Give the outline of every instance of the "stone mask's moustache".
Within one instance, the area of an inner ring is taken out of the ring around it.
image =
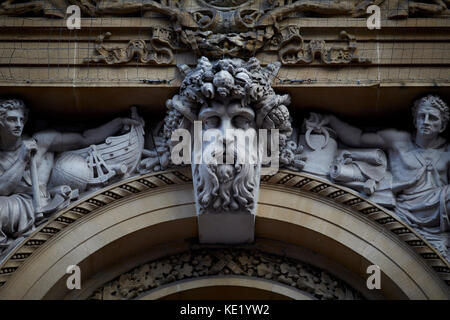
[[[215,165],[223,164],[228,162],[228,159],[232,160],[232,164],[237,163],[238,153],[234,143],[226,145],[221,143],[210,143],[205,149],[203,153],[203,163]]]
[[[226,164],[256,164],[257,154],[257,148],[245,148],[245,146],[241,147],[235,143],[230,143],[226,145],[219,142],[215,143],[210,143],[205,149],[203,153],[203,163],[208,164],[215,165]],[[254,161],[250,161],[251,158]]]

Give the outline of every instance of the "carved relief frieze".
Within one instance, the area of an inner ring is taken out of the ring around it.
[[[98,36],[93,55],[85,59],[86,64],[126,65],[131,63],[165,65],[175,64],[176,53],[192,52],[198,59],[196,66],[178,65],[183,80],[179,92],[166,102],[167,112],[159,127],[144,129],[144,121],[133,108],[130,118],[117,118],[97,128],[81,132],[64,133],[51,129],[35,132],[28,136],[22,133],[29,112],[23,101],[15,98],[0,99],[0,259],[4,258],[22,242],[42,244],[40,239],[30,239],[38,227],[62,212],[77,200],[100,208],[108,203],[89,196],[93,192],[135,175],[157,175],[161,171],[185,166],[189,163],[174,163],[172,133],[178,129],[194,130],[194,123],[199,120],[206,129],[254,131],[261,129],[278,130],[279,168],[291,170],[274,183],[281,184],[295,176],[300,178],[293,187],[310,192],[323,194],[332,189],[331,184],[353,189],[359,196],[340,189],[325,196],[338,202],[343,194],[353,198],[343,203],[352,207],[362,202],[382,216],[381,221],[398,224],[395,232],[413,233],[398,221],[411,227],[434,247],[426,252],[429,260],[450,259],[450,221],[448,215],[450,208],[450,148],[447,139],[442,137],[449,120],[449,109],[446,103],[436,95],[428,95],[417,100],[412,108],[414,120],[409,131],[381,127],[377,132],[367,132],[352,126],[333,115],[312,113],[305,119],[293,119],[289,110],[290,96],[276,93],[272,86],[281,65],[323,64],[327,66],[372,63],[368,58],[359,56],[355,35],[341,31],[335,45],[318,37],[307,40],[300,27],[290,24],[294,19],[306,17],[367,17],[366,8],[372,4],[383,6],[388,2],[381,0],[351,0],[347,1],[295,0],[258,1],[254,0],[195,0],[199,7],[190,7],[178,0],[69,0],[29,1],[7,0],[0,3],[0,15],[11,16],[65,18],[67,5],[74,4],[80,6],[84,17],[124,17],[141,16],[145,18],[159,14],[171,21],[163,27],[151,27],[145,39],[132,38],[127,43],[111,45],[111,31]],[[179,173],[175,183],[193,183],[197,215],[240,214],[255,217],[260,183],[274,182],[276,175],[262,175],[265,165],[259,160],[253,164],[204,164],[190,163],[192,178]],[[388,18],[435,17],[449,14],[450,0],[413,1],[398,0],[390,2]],[[302,289],[297,278],[285,276],[278,266],[261,275]],[[249,274],[251,268],[237,267],[229,259],[213,255],[224,267],[214,273]],[[128,193],[133,194],[142,191],[131,184],[124,184],[112,191],[104,191],[105,199],[119,199]],[[222,140],[216,142],[202,141],[202,157],[215,153],[215,146],[227,144]],[[279,62],[263,64],[256,58],[263,51],[278,57]],[[170,274],[178,280],[196,275],[188,266],[179,273]],[[239,146],[227,151],[234,157],[249,150],[244,146]],[[69,210],[83,214],[92,212],[78,205]],[[341,297],[334,291],[326,291],[321,297]],[[134,290],[120,293],[123,298],[134,297]],[[138,184],[153,188],[153,182],[143,179]],[[315,286],[305,287],[313,294],[318,294]],[[71,218],[61,215],[57,218],[69,223]],[[321,179],[315,180],[297,172],[303,172]],[[157,277],[144,290],[152,289]],[[159,180],[170,180],[164,173]],[[211,273],[209,266],[200,272]],[[255,266],[256,274],[262,268]]]
[[[193,51],[199,55],[204,55],[209,57],[218,58],[226,56],[233,57],[251,57],[264,46],[267,40],[264,30],[249,31],[244,33],[223,34],[210,31],[200,31],[184,30],[181,34],[180,41],[186,45],[191,47]]]

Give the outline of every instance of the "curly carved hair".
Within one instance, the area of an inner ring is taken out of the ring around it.
[[[246,61],[239,59],[224,59],[211,62],[205,57],[201,57],[196,67],[192,69],[185,65],[179,66],[180,70],[185,76],[180,88],[180,92],[167,102],[168,113],[166,114],[165,123],[162,134],[168,140],[173,130],[182,127],[187,127],[189,122],[195,121],[201,108],[207,105],[209,101],[217,97],[229,97],[241,101],[242,107],[250,107],[256,112],[256,124],[258,128],[273,129],[279,129],[281,140],[285,141],[291,134],[292,130],[289,112],[286,106],[290,104],[290,95],[277,95],[272,87],[272,82],[280,67],[280,62],[269,64],[266,68],[261,67],[257,59],[253,58]]]
[[[28,116],[28,110],[25,105],[25,104],[21,99],[13,98],[10,98],[6,99],[0,99],[0,122],[3,122],[5,116],[7,112],[7,111],[16,110],[21,110],[24,114],[25,118],[25,122]]]
[[[435,95],[427,95],[415,101],[413,106],[411,110],[415,121],[417,114],[417,113],[419,106],[425,103],[428,104],[438,110],[439,110],[442,116],[442,119],[444,127],[446,127],[450,117],[449,107],[447,105],[439,96]]]

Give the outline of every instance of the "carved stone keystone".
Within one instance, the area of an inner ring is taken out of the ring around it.
[[[280,63],[269,64],[266,68],[261,67],[257,59],[252,58],[247,61],[239,59],[226,59],[211,61],[202,56],[193,70],[185,65],[179,66],[180,70],[185,76],[179,93],[167,102],[168,111],[163,129],[155,140],[156,150],[162,150],[159,154],[148,152],[152,155],[143,161],[143,167],[148,170],[156,168],[163,169],[171,164],[174,155],[179,153],[171,139],[172,134],[175,130],[184,128],[190,132],[192,152],[191,160],[197,213],[199,222],[199,237],[201,243],[239,243],[252,242],[254,237],[254,225],[263,155],[273,152],[275,163],[267,163],[278,169],[279,162],[294,168],[301,168],[303,164],[296,153],[298,146],[286,143],[292,132],[289,112],[286,106],[291,102],[288,95],[277,95],[271,86],[272,82],[280,67]],[[265,129],[271,140],[264,145],[260,136],[256,137],[259,129]],[[155,159],[170,159],[170,161],[155,161]],[[256,139],[247,143],[246,137]],[[256,144],[263,150],[259,153]]]

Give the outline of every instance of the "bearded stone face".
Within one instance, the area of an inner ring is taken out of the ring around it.
[[[178,157],[180,148],[174,146],[171,138],[175,129],[190,129],[191,148],[184,153],[188,159],[173,161],[178,163],[191,161],[200,243],[248,243],[254,241],[255,220],[262,163],[271,165],[271,169],[278,170],[279,159],[279,149],[287,146],[286,140],[292,133],[289,111],[286,106],[290,103],[289,95],[277,95],[271,85],[281,65],[279,61],[262,68],[256,58],[251,58],[246,61],[237,58],[210,61],[205,57],[201,57],[195,69],[183,64],[178,68],[185,77],[180,86],[180,92],[166,103],[168,110],[162,134],[168,146],[173,146],[173,150]],[[283,165],[300,166],[302,161],[294,157],[283,157]],[[255,132],[258,128],[258,138]],[[272,174],[273,170],[266,174]]]
[[[228,212],[251,213],[255,206],[259,186],[260,166],[258,159],[256,144],[256,134],[255,113],[251,108],[242,106],[241,101],[228,98],[212,100],[207,106],[201,108],[198,119],[202,122],[202,132],[203,136],[202,147],[202,163],[193,164],[193,172],[198,206],[201,213],[219,213]]]

